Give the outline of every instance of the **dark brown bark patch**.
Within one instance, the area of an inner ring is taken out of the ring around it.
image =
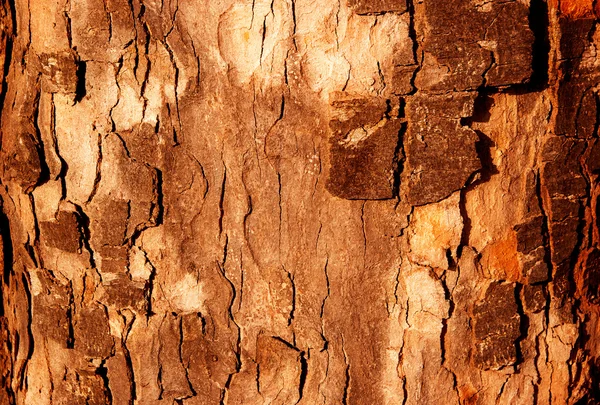
[[[476,94],[472,93],[459,93],[461,94],[436,96],[430,95],[417,95],[407,103],[408,132],[405,145],[406,163],[402,179],[407,188],[406,192],[409,203],[413,205],[421,205],[441,200],[463,187],[473,172],[482,168],[475,145],[479,138],[475,132],[461,123],[461,118],[473,115],[473,105]]]
[[[331,166],[327,186],[330,192],[336,196],[348,199],[388,199],[394,197],[395,175],[398,169],[398,161],[397,152],[401,126],[401,122],[391,110],[390,101],[380,98],[367,99],[363,98],[344,98],[333,101],[334,119],[329,123],[333,134],[331,141]]]
[[[515,297],[515,285],[511,283],[493,282],[488,288],[483,299],[475,304],[473,310],[475,349],[473,360],[476,365],[484,369],[498,369],[515,363],[517,359],[517,354],[515,342],[520,336],[520,318],[518,314],[518,309]]]
[[[46,337],[60,343],[65,347],[70,343],[70,330],[71,326],[70,311],[70,288],[51,278],[41,272],[35,276],[39,285],[39,293],[33,296],[33,310],[41,315],[34,319],[34,327],[42,334]]]
[[[44,221],[40,222],[40,232],[46,245],[53,248],[57,248],[66,252],[73,253],[77,253],[81,247],[82,235],[80,225],[80,221],[76,212],[60,210],[56,216],[56,220],[50,221]]]
[[[43,54],[39,55],[40,70],[42,73],[42,84],[45,90],[54,93],[60,92],[65,93],[75,93],[77,89],[78,79],[78,66],[75,55],[70,52],[64,52],[53,54]]]
[[[418,89],[437,92],[474,90],[483,85],[501,87],[525,82],[530,78],[532,71],[532,48],[534,37],[529,27],[529,8],[519,2],[490,1],[479,5],[469,0],[442,2],[429,0],[424,2],[426,25],[422,47],[424,54],[423,68],[416,82]]]
[[[74,328],[75,342],[75,348],[85,356],[91,358],[98,358],[102,359],[110,356],[113,350],[114,342],[110,332],[108,317],[104,309],[99,306],[83,307],[77,314]]]
[[[543,216],[537,216],[522,224],[515,226],[517,238],[517,249],[521,256],[522,274],[523,278],[528,284],[532,284],[547,281],[549,277],[549,268],[545,261],[546,255],[546,250],[544,245],[543,230]]]
[[[537,313],[541,311],[545,308],[547,300],[547,295],[545,289],[543,285],[537,284],[539,285],[527,285],[523,286],[523,291],[522,297],[523,307],[526,312]]]

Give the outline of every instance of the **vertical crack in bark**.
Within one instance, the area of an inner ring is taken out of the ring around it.
[[[98,190],[99,185],[101,180],[101,173],[103,156],[102,149],[102,136],[99,132],[97,135],[98,157],[96,161],[95,177],[93,183],[92,190],[86,202],[86,204],[91,202],[95,196]],[[66,192],[66,185],[65,187],[65,194]],[[113,124],[114,126],[114,121]],[[61,161],[62,163],[62,158]],[[66,167],[66,162],[65,165]]]
[[[69,299],[68,308],[66,314],[68,326],[68,335],[66,344],[67,348],[72,349],[74,348],[75,341],[74,326],[75,300],[74,302],[73,284],[70,280],[68,284],[68,289]]]
[[[66,29],[66,33],[69,47],[74,51],[72,33],[72,22],[69,12],[70,14],[71,8],[71,0],[66,0],[65,3],[65,9],[63,13],[63,16],[65,20]],[[30,34],[31,37],[31,31],[29,34]]]
[[[526,359],[525,358],[523,352],[522,344],[529,336],[529,318],[525,312],[523,306],[522,293],[523,289],[523,285],[519,283],[515,283],[515,300],[517,307],[517,313],[519,316],[520,323],[519,327],[520,335],[514,342],[516,351],[516,355],[515,370],[518,370],[520,365],[524,363]]]
[[[105,400],[106,400],[108,404],[113,404],[113,399],[112,392],[110,388],[110,383],[108,375],[108,370],[106,367],[106,359],[103,359],[100,364],[96,370],[96,374],[102,379],[105,396]]]
[[[542,378],[542,374],[537,362],[541,361],[542,352],[541,347],[542,335],[546,332],[544,330],[538,334],[534,337],[535,347],[535,351],[536,351],[535,355],[533,359],[533,365],[536,372],[534,387],[534,404],[539,403],[540,388],[540,383]],[[546,359],[547,362],[547,356]]]
[[[191,393],[191,395],[184,397],[176,398],[182,400],[198,395],[197,394],[190,379],[189,373],[189,369],[183,359],[184,358],[183,353],[184,332],[183,331],[183,321],[182,317],[179,317],[178,322],[179,339],[178,343],[178,347],[179,361],[184,369],[184,373],[188,387]]]
[[[133,0],[127,0],[128,5],[131,18],[133,24],[134,38],[132,43],[134,47],[135,53],[133,71],[133,73],[137,81],[138,79],[137,71],[139,64],[139,56],[138,39],[139,35],[138,31],[137,22],[138,19],[135,14],[135,10]],[[139,80],[138,83],[139,85]]]
[[[105,1],[103,1],[103,6],[106,17],[109,24],[108,29],[109,33],[108,38],[108,40],[109,44],[112,40],[113,34],[113,22],[112,13],[107,9],[107,5]]]
[[[409,19],[408,35],[412,39],[413,45],[413,57],[417,64],[415,69],[410,80],[410,84],[412,88],[408,95],[413,95],[418,92],[416,85],[416,79],[422,67],[423,59],[423,52],[420,48],[420,44],[418,40],[415,24],[417,15],[416,17],[415,2],[416,0],[406,0]]]
[[[86,84],[86,76],[87,66],[86,62],[76,59],[76,63],[77,67],[76,72],[76,77],[77,81],[73,103],[75,104],[81,101],[85,97],[87,93]]]
[[[224,207],[224,202],[226,189],[227,171],[227,167],[223,163],[223,177],[221,185],[220,195],[219,202],[219,217],[218,221],[219,237],[220,238],[223,232],[223,219],[225,214]]]
[[[21,279],[23,290],[27,300],[27,319],[26,326],[27,336],[23,337],[28,340],[28,346],[26,355],[19,367],[18,378],[18,384],[20,390],[27,390],[26,383],[27,383],[26,376],[27,366],[33,355],[35,342],[33,336],[32,329],[33,315],[32,298],[30,286],[30,282],[28,276],[25,272],[21,272]],[[19,343],[17,347],[21,347]],[[22,339],[22,336],[18,339]]]
[[[193,39],[189,33],[189,39],[196,64],[196,73],[195,84],[198,89],[201,85],[201,75],[202,69],[201,60],[194,43]]]
[[[471,221],[468,215],[466,204],[466,195],[469,190],[465,187],[460,190],[459,208],[462,219],[463,225],[462,229],[460,242],[456,250],[457,258],[457,263],[462,256],[462,252],[464,248],[469,246],[469,240],[471,228]]]
[[[407,379],[406,374],[403,368],[404,360],[404,349],[406,342],[406,336],[408,328],[403,328],[401,344],[399,349],[398,354],[396,369],[398,377],[401,381],[402,399],[402,405],[406,404],[408,400],[408,394]],[[406,321],[408,318],[408,306],[406,308]],[[408,298],[406,303],[408,304]]]
[[[168,30],[164,37],[166,41],[167,38],[172,32],[175,29],[176,17],[179,10],[179,1],[175,0],[175,9],[172,16],[171,21],[170,20],[171,25]],[[163,7],[161,4],[161,12]]]
[[[16,403],[16,394],[11,383],[15,375],[15,359],[11,355],[11,348],[18,348],[18,341],[14,342],[11,338],[10,325],[5,317],[6,311],[12,309],[6,307],[9,302],[8,289],[11,284],[11,278],[14,277],[12,239],[8,217],[5,213],[5,206],[4,197],[0,201],[0,245],[2,260],[2,267],[3,273],[0,282],[0,338],[6,338],[6,341],[0,342],[0,358],[3,358],[6,363],[7,369],[0,371],[0,381],[3,385],[0,389],[5,390],[7,397],[11,401],[10,405]]]
[[[140,96],[143,98],[142,123],[146,117],[146,112],[149,100],[146,95],[146,91],[150,76],[150,72],[152,67],[152,61],[150,58],[150,54],[149,50],[151,39],[150,31],[148,27],[146,22],[143,22],[142,26],[144,30],[145,37],[144,52],[144,56],[146,60],[146,68],[143,80],[140,87]],[[137,70],[134,66],[134,75]],[[137,27],[136,29],[136,42],[137,40]],[[136,46],[136,52],[137,50],[137,44]]]
[[[204,167],[201,162],[197,159],[195,155],[191,154],[191,158],[195,161],[198,166],[199,167],[201,176],[204,183],[204,191],[202,197],[203,202],[202,206],[200,209],[201,212],[204,205],[204,203],[209,192],[210,187],[211,187],[205,172]]]
[[[17,25],[16,16],[15,1],[9,0],[5,0],[2,6],[6,12],[6,6],[8,3],[9,14],[8,18],[4,21],[3,33],[5,41],[4,42],[4,56],[2,78],[0,89],[0,113],[4,114],[4,105],[8,88],[8,83],[7,79],[12,65],[14,41],[17,35]],[[2,139],[2,134],[0,134],[0,143]]]
[[[530,80],[527,86],[531,91],[540,91],[548,86],[548,81],[549,57],[551,49],[549,37],[549,32],[550,28],[548,2],[545,0],[531,0],[529,10],[529,25],[534,35],[534,41],[532,49],[532,57],[533,55],[532,66],[533,72]]]
[[[261,48],[259,58],[259,66],[262,66],[263,55],[264,53],[264,47],[266,36],[267,27],[266,22],[266,15],[263,21],[262,29]]]
[[[496,65],[495,55],[496,54],[492,51],[489,52],[490,58],[490,64],[486,67],[482,73],[482,83],[480,88],[482,89],[486,87],[487,80],[487,75],[490,70]],[[487,32],[486,34],[485,38],[486,36],[487,38]]]
[[[291,10],[293,26],[292,29],[292,39],[295,51],[297,52],[298,51],[298,47],[296,41],[297,22],[296,7],[296,0],[290,0],[291,2]]]
[[[137,390],[135,378],[135,374],[130,351],[127,345],[127,341],[133,325],[136,319],[135,313],[132,313],[132,318],[128,323],[125,316],[122,317],[126,323],[126,327],[121,340],[121,345],[123,352],[124,357],[127,370],[127,375],[129,380],[130,396],[130,405],[136,404],[137,394]]]
[[[146,259],[146,264],[150,265],[150,273],[144,289],[144,296],[146,303],[146,321],[155,314],[153,310],[152,301],[154,289],[154,284],[156,276],[157,271],[155,266],[148,259],[144,251],[144,255]]]
[[[549,279],[550,281],[553,273],[553,264],[551,258],[550,242],[549,223],[549,219],[546,205],[550,203],[545,201],[542,192],[542,181],[541,176],[539,170],[535,173],[535,190],[538,203],[542,217],[542,225],[541,230],[544,249],[544,260],[549,270]]]
[[[511,377],[511,375],[508,375],[502,384],[498,393],[496,397],[496,402],[497,404],[500,400],[504,392],[504,390],[508,382]]]
[[[304,394],[304,390],[306,381],[308,374],[308,365],[307,354],[303,350],[300,354],[301,371],[298,388],[299,390],[299,398],[297,402],[299,404],[302,399]],[[310,356],[310,349],[308,349],[308,359]]]
[[[339,51],[340,44],[339,37],[338,29],[340,22],[341,1],[342,0],[338,0],[337,3],[337,8],[335,16],[336,21],[334,26],[334,30],[336,43],[336,50]]]
[[[255,379],[257,392],[262,395],[261,393],[260,380],[260,363],[256,363],[256,374]]]
[[[364,215],[364,211],[366,203],[366,201],[363,201],[361,205],[360,220],[361,218],[361,225],[363,241],[363,269],[365,269],[366,271],[367,265],[367,242],[366,227]]]
[[[221,275],[228,284],[231,290],[232,295],[229,303],[228,312],[229,319],[235,326],[237,330],[237,334],[236,347],[234,351],[236,358],[236,363],[234,373],[229,373],[224,387],[221,393],[220,405],[226,405],[227,394],[233,378],[237,374],[241,371],[242,365],[241,348],[242,330],[237,323],[233,314],[233,307],[237,293],[233,282],[227,277],[225,269],[217,261],[217,267],[219,270]]]
[[[221,264],[222,269],[226,269],[227,258],[228,254],[229,238],[228,234],[225,234],[225,241],[223,247],[223,252]]]
[[[444,368],[448,370],[454,377],[455,384],[456,386],[456,376],[454,372],[446,366],[446,338],[448,331],[448,320],[452,317],[454,310],[455,305],[452,299],[451,293],[444,278],[440,278],[440,282],[444,290],[445,298],[449,305],[448,309],[448,313],[447,317],[441,319],[442,325],[442,329],[440,335],[441,364]],[[432,274],[433,273],[434,269],[431,269]]]
[[[153,219],[149,225],[150,226],[159,226],[163,224],[163,218],[165,209],[164,206],[163,178],[163,171],[155,167],[154,169],[156,176],[153,183],[154,200],[152,203],[150,212]],[[133,236],[132,239],[133,242]]]
[[[33,103],[32,116],[32,120],[35,136],[35,148],[39,157],[40,171],[37,182],[29,189],[24,190],[25,193],[31,193],[34,188],[38,187],[46,182],[50,179],[50,170],[47,164],[44,145],[41,134],[41,131],[39,125],[40,99],[41,95],[40,80],[40,75],[37,76],[34,82],[36,91]]]
[[[250,236],[249,229],[248,220],[253,213],[253,203],[252,196],[248,192],[247,186],[244,181],[244,177],[242,175],[242,182],[246,196],[246,201],[247,209],[244,215],[242,223],[244,235],[244,239],[252,260],[256,263],[257,261],[256,259],[253,245],[250,242]],[[242,278],[244,273],[243,270],[243,265],[242,268]]]
[[[396,147],[394,151],[394,155],[395,161],[393,165],[394,169],[392,195],[397,198],[399,204],[400,196],[400,189],[401,175],[404,169],[405,155],[404,137],[409,124],[405,123],[402,123],[398,132],[398,139]],[[401,104],[399,115],[400,115],[403,107]]]
[[[342,405],[348,405],[349,392],[350,388],[351,379],[350,372],[350,365],[344,345],[344,339],[342,335],[341,340],[341,346],[343,354],[345,367],[345,379],[343,389],[342,401]]]
[[[296,285],[294,280],[294,276],[282,265],[283,268],[286,273],[289,280],[291,284],[291,306],[288,317],[288,326],[292,326],[291,325],[294,319],[294,315],[296,307]]]
[[[327,254],[323,270],[325,276],[326,286],[327,292],[325,297],[323,298],[320,311],[320,316],[322,323],[323,321],[324,311],[326,302],[327,300],[330,296],[331,292],[330,285],[330,281],[328,271],[329,256]],[[322,326],[322,334],[324,329]]]
[[[36,206],[35,201],[32,194],[29,192],[28,197],[32,214],[33,224],[33,233],[34,239],[30,249],[32,258],[35,264],[41,268],[44,268],[43,258],[40,252],[40,247],[39,236],[40,238],[39,222],[36,213]]]
[[[158,367],[157,380],[156,380],[159,391],[158,399],[160,400],[164,399],[163,397],[165,390],[163,383],[163,362],[159,359],[161,359],[161,353],[163,349],[163,342],[159,335],[157,336],[158,350],[157,348],[158,362]],[[159,334],[162,329],[168,315],[165,313],[160,321],[157,330]]]
[[[94,251],[90,244],[90,227],[89,229],[90,222],[89,217],[86,215],[81,206],[73,203],[74,208],[78,215],[79,223],[82,239],[83,246],[89,255],[90,266],[92,269],[96,269],[96,264],[94,256]]]
[[[118,106],[121,100],[122,96],[122,91],[119,82],[119,77],[122,67],[123,69],[124,60],[122,55],[117,62],[117,67],[115,70],[115,83],[117,87],[117,100],[114,105],[110,107],[109,113],[109,117],[111,124],[111,132],[116,132],[116,123],[114,119],[113,114],[114,109]]]
[[[173,136],[173,146],[179,145],[179,134],[183,135],[183,126],[181,120],[179,101],[179,86],[180,70],[177,64],[175,55],[169,44],[168,38],[174,30],[178,9],[179,11],[178,3],[177,1],[175,10],[173,14],[172,21],[172,27],[164,37],[161,42],[162,42],[169,55],[169,57],[175,73],[174,82],[175,106],[176,114],[178,125],[178,132],[173,128],[174,133]]]
[[[58,139],[56,129],[56,113],[55,96],[53,93],[50,100],[51,104],[50,128],[51,138],[53,143],[52,148],[54,152],[60,163],[60,169],[54,178],[54,180],[60,180],[61,184],[61,200],[65,200],[67,195],[66,174],[68,169],[68,165],[64,159],[61,155],[59,148]]]
[[[157,383],[159,390],[158,400],[162,400],[163,399],[164,389],[163,385],[162,376],[163,371],[162,364],[159,364],[159,367],[157,377]]]

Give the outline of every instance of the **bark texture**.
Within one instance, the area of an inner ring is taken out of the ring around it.
[[[593,404],[600,400],[600,226],[599,56],[598,3],[591,0],[330,0],[0,0],[1,119],[0,184],[1,204],[0,405],[300,404]]]

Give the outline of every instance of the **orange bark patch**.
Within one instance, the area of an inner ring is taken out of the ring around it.
[[[479,397],[478,393],[479,391],[474,387],[470,384],[466,384],[459,387],[459,395],[462,403],[466,405],[475,405]]]
[[[511,281],[515,282],[520,280],[521,273],[520,264],[517,255],[517,241],[515,232],[511,232],[506,237],[494,243],[487,246],[482,252],[481,263],[485,272],[493,279]]]
[[[592,17],[595,15],[600,15],[600,4],[597,4],[594,8],[593,0],[562,0],[559,2],[560,6],[560,11],[563,15],[572,19],[576,19],[583,18]]]

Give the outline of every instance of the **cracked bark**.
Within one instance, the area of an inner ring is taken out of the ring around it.
[[[0,109],[0,267],[0,404],[185,404],[591,404],[600,402],[600,348],[597,344],[600,321],[600,188],[599,3],[595,1],[365,0],[300,1],[0,0]]]

